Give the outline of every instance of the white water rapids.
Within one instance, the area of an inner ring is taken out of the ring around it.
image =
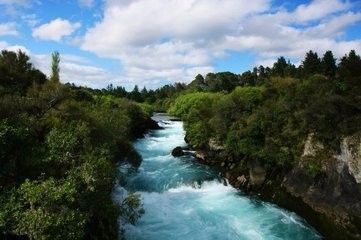
[[[129,225],[125,226],[125,235],[128,240],[208,240],[247,239],[251,240],[264,239],[274,240],[279,239],[290,239],[294,240],[303,239],[322,239],[304,220],[295,214],[268,203],[253,199],[230,186],[225,186],[217,180],[217,175],[209,168],[196,162],[193,158],[189,156],[174,158],[170,153],[175,146],[186,146],[182,122],[169,121],[169,117],[162,115],[156,115],[155,118],[164,129],[150,132],[146,137],[135,142],[135,147],[144,159],[141,165],[136,171],[125,165],[120,167],[120,171],[127,175],[127,181],[122,187],[118,187],[115,191],[115,197],[120,199],[124,193],[128,191],[140,193],[144,205],[145,213],[135,226]]]

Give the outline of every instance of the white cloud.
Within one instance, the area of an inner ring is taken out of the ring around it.
[[[90,61],[84,58],[75,55],[61,54],[60,57],[61,58],[60,65],[60,78],[61,82],[66,83],[73,83],[79,86],[85,86],[95,88],[102,88],[106,86],[110,83],[120,81],[117,80],[118,76],[100,67],[93,66],[89,64]],[[31,60],[37,68],[38,68],[47,75],[50,76],[51,59],[51,55],[50,53],[46,55],[42,54],[35,54],[31,53]]]
[[[333,50],[338,57],[352,49],[360,50],[360,40],[351,41],[341,40],[342,34],[348,26],[361,20],[361,13],[350,11],[352,4],[347,1],[339,0],[316,0],[298,6],[293,10],[275,9],[270,0],[230,0],[226,1],[216,0],[170,0],[166,1],[158,0],[144,0],[128,1],[106,0],[102,19],[86,32],[81,44],[81,48],[95,53],[99,56],[117,59],[122,63],[123,69],[122,77],[139,83],[163,80],[170,81],[190,81],[197,72],[203,70],[212,71],[214,60],[225,55],[225,51],[232,50],[237,52],[250,51],[254,52],[256,56],[255,63],[263,63],[268,65],[279,56],[283,55],[297,62],[304,56],[305,52],[311,49],[321,53],[329,49]]]
[[[34,4],[38,4],[40,3],[39,1],[41,0],[0,0],[0,6],[4,9],[1,9],[1,13],[4,15],[12,16],[12,17],[21,15],[21,13],[20,9],[28,8]]]
[[[87,7],[89,8],[93,6],[94,2],[94,0],[78,0],[79,5],[83,7]]]
[[[229,32],[241,30],[240,22],[245,17],[262,12],[269,7],[269,0],[256,0],[252,1],[238,0],[223,1],[219,0],[186,0],[182,1],[174,0],[165,1],[159,0],[147,1],[149,0],[124,1],[108,0],[105,5],[104,18],[92,28],[88,30],[81,45],[82,49],[94,52],[100,56],[113,58],[121,61],[123,68],[123,78],[130,79],[136,83],[166,81],[189,81],[196,70],[203,71],[213,71],[212,62],[218,51],[210,51],[210,46],[222,40],[223,36]]]
[[[113,0],[109,0],[106,5],[103,19],[93,28],[88,31],[84,38],[83,48],[95,51],[100,55],[111,56],[117,55],[123,51],[124,47],[132,46],[134,47],[160,43],[164,39],[174,38],[182,41],[195,40],[199,41],[216,38],[225,34],[239,27],[239,20],[250,14],[259,12],[267,9],[269,0],[256,0],[252,1],[238,0],[220,1],[222,0],[182,0],[184,1],[172,0],[167,1],[159,0],[155,0],[151,1],[147,0],[127,1],[122,2]]]
[[[346,10],[351,7],[350,3],[338,0],[315,0],[309,4],[303,4],[298,6],[296,10],[292,13],[293,19],[294,17],[295,22],[301,22],[313,20],[321,19],[331,14],[345,10]]]
[[[28,54],[29,54],[30,51],[25,47],[21,45],[11,45],[4,41],[0,41],[0,50],[3,50],[12,51],[16,52],[20,50]]]
[[[89,66],[89,60],[70,55],[62,55],[62,80],[95,87],[104,87],[110,83],[122,85],[136,84],[157,87],[161,84],[178,81],[191,81],[197,73],[203,74],[215,70],[213,66],[216,60],[227,56],[228,51],[243,52],[252,52],[255,56],[255,64],[271,65],[276,58],[282,55],[298,64],[308,50],[315,50],[321,54],[327,50],[332,50],[338,58],[353,48],[361,53],[361,39],[347,40],[344,34],[348,27],[361,21],[361,12],[355,9],[352,1],[342,0],[313,0],[289,10],[275,5],[275,1],[269,0],[166,0],[104,0],[101,17],[93,26],[87,29],[84,37],[74,34],[81,24],[61,19],[57,19],[33,29],[33,36],[40,39],[58,41],[73,34],[71,41],[73,45],[79,45],[81,49],[95,53],[99,56],[119,60],[119,72],[110,73],[101,67]],[[50,62],[49,56],[43,59],[38,55],[34,55],[35,60],[43,63],[41,69],[48,71]],[[77,0],[81,6],[90,7],[94,4],[94,0]],[[26,20],[30,20],[29,24],[37,25],[35,16],[29,16]]]
[[[79,28],[80,28],[81,24],[77,22],[73,23],[63,19],[59,18],[58,18],[49,22],[38,27],[34,28],[32,34],[34,38],[37,38],[43,40],[61,41],[64,37],[69,36],[73,33]]]
[[[29,4],[30,4],[31,0],[0,0],[0,5],[16,5],[25,6]]]
[[[0,36],[14,36],[18,35],[18,31],[15,29],[17,28],[15,23],[10,22],[8,23],[0,23]]]
[[[322,22],[318,25],[314,27],[312,27],[306,30],[307,35],[312,35],[318,37],[327,37],[336,36],[342,33],[345,28],[346,27],[361,20],[361,13],[358,13],[349,12],[333,17],[326,21]]]

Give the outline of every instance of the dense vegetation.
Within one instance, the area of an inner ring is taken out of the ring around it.
[[[109,86],[105,89],[97,90],[60,83],[59,78],[60,55],[53,53],[52,74],[49,79],[40,71],[34,68],[27,54],[2,51],[0,55],[0,238],[21,237],[25,239],[116,239],[119,235],[118,221],[135,223],[143,212],[139,198],[135,195],[131,195],[118,205],[111,200],[111,192],[118,178],[115,165],[120,161],[130,161],[135,166],[139,165],[140,159],[130,143],[132,139],[141,136],[149,124],[149,117],[153,110],[167,110],[170,114],[184,119],[188,142],[196,148],[207,148],[210,139],[225,148],[226,152],[235,159],[260,162],[269,169],[286,169],[294,165],[300,156],[305,139],[311,134],[329,148],[338,151],[340,138],[361,132],[361,58],[353,50],[337,62],[330,50],[320,58],[312,51],[308,52],[301,65],[297,67],[281,56],[271,68],[261,66],[240,74],[227,72],[199,75],[189,84],[166,85],[156,90],[139,90],[137,86],[129,93],[122,87]],[[324,158],[308,162],[309,174],[316,174],[321,171]]]
[[[141,161],[129,141],[141,135],[147,126],[149,115],[137,104],[129,100],[94,92],[88,89],[73,87],[59,83],[59,67],[60,57],[58,53],[53,54],[52,74],[50,80],[41,72],[33,67],[25,53],[2,51],[0,55],[0,238],[47,239],[117,239],[120,233],[118,221],[134,223],[143,212],[138,196],[131,195],[118,205],[111,200],[111,192],[118,178],[116,165],[119,161],[132,160],[133,165],[138,165]]]
[[[239,75],[228,73],[209,73],[204,77],[199,75],[187,87],[176,100],[172,101],[168,110],[170,114],[180,117],[184,120],[188,139],[193,146],[200,148],[207,147],[209,139],[213,139],[219,144],[225,147],[226,151],[236,159],[257,160],[272,169],[287,168],[293,165],[301,155],[303,144],[308,135],[312,134],[329,148],[337,151],[341,137],[361,132],[361,58],[353,51],[341,58],[338,64],[331,51],[326,52],[322,58],[317,57],[317,53],[309,51],[301,65],[297,68],[282,57],[270,68],[259,67]],[[323,159],[316,162],[309,162],[310,173],[314,174],[320,171]]]

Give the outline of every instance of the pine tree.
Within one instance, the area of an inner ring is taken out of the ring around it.
[[[285,75],[285,71],[288,65],[284,57],[279,57],[281,58],[278,58],[277,62],[274,63],[272,70],[273,74],[277,75],[278,76],[284,77]]]
[[[325,76],[330,77],[334,77],[337,69],[336,63],[336,59],[335,59],[333,54],[332,51],[326,51],[322,59],[321,63],[322,67],[322,71]]]
[[[302,64],[305,76],[309,76],[317,73],[321,73],[321,61],[316,52],[310,51],[307,54],[306,52],[306,56]]]

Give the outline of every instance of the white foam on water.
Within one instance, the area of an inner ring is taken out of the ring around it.
[[[233,188],[229,186],[225,186],[218,181],[207,181],[203,183],[198,187],[196,187],[188,185],[183,185],[177,188],[172,188],[168,190],[168,192],[173,193],[182,193],[191,192],[198,193],[217,194],[223,194],[231,192],[235,192],[237,191]]]
[[[173,161],[174,159],[174,157],[170,154],[166,155],[153,156],[144,158],[143,157],[143,161],[157,161],[161,162],[168,161]]]
[[[247,240],[262,239],[268,240],[291,239],[320,239],[319,235],[300,218],[296,215],[271,204],[253,200],[238,191],[229,185],[225,186],[217,180],[208,180],[217,178],[215,173],[210,172],[206,166],[202,166],[193,162],[192,157],[180,158],[175,158],[169,154],[173,148],[179,146],[185,146],[184,137],[183,123],[170,121],[164,115],[157,116],[163,121],[159,124],[165,129],[150,132],[145,138],[137,141],[134,145],[144,159],[139,170],[128,177],[129,187],[133,191],[140,193],[144,205],[145,213],[135,226],[125,225],[125,234],[127,239],[133,240],[228,240],[243,239]],[[115,199],[119,199],[128,192],[120,188],[114,192]]]

